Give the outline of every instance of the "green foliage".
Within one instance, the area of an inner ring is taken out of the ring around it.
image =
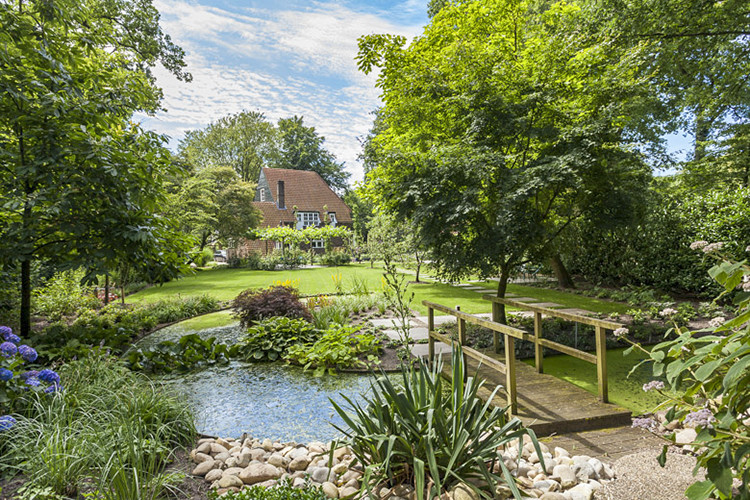
[[[176,371],[183,372],[196,371],[209,366],[229,364],[229,353],[226,344],[217,343],[215,337],[204,339],[197,334],[183,335],[177,342],[169,341],[164,341],[149,349],[134,349],[125,355],[125,365],[132,370],[143,371],[147,373],[160,374]]]
[[[213,252],[210,248],[205,248],[197,252],[196,252],[192,258],[193,262],[199,267],[205,267],[209,262],[213,261],[214,257]]]
[[[336,267],[345,265],[351,262],[351,257],[348,253],[332,251],[333,252],[327,252],[319,256],[319,261],[321,265],[332,267]]]
[[[12,431],[0,434],[0,465],[11,474],[23,474],[28,488],[38,490],[49,488],[59,495],[72,498],[94,485],[99,492],[98,498],[156,499],[163,493],[168,479],[162,476],[164,467],[171,459],[173,448],[190,444],[196,435],[192,416],[185,408],[183,403],[165,387],[155,385],[139,374],[132,373],[114,360],[101,357],[90,357],[61,366],[60,374],[65,383],[65,390],[57,393],[51,398],[29,397]]]
[[[263,320],[256,323],[248,329],[246,333],[230,350],[231,355],[239,357],[247,361],[260,362],[281,360],[292,346],[297,344],[314,343],[320,336],[320,332],[307,321],[300,319],[278,316]]]
[[[513,478],[498,454],[498,448],[516,442],[521,446],[525,434],[531,437],[541,457],[533,431],[524,428],[517,418],[507,421],[505,410],[482,401],[477,392],[485,383],[470,376],[465,383],[461,349],[457,347],[452,354],[452,382],[447,383],[442,375],[442,361],[430,368],[420,361],[416,367],[403,366],[399,384],[381,375],[373,382],[373,393],[361,404],[347,399],[348,411],[332,401],[333,406],[347,425],[340,429],[345,435],[357,460],[365,466],[363,485],[370,493],[385,481],[391,486],[405,483],[414,485],[418,499],[438,497],[460,483],[466,484],[484,498],[494,498],[494,492],[474,486],[481,483],[494,485],[505,480],[519,499],[520,495]],[[493,473],[496,463],[502,469],[503,477]],[[492,400],[499,386],[487,400]]]
[[[212,500],[222,499],[231,500],[326,500],[327,496],[323,492],[320,486],[313,485],[309,485],[304,488],[296,488],[287,483],[281,483],[275,487],[271,488],[267,488],[262,486],[255,486],[244,488],[238,492],[229,492],[220,496],[214,489],[209,492],[209,498]]]
[[[84,355],[90,351],[93,346],[103,346],[122,353],[135,337],[152,329],[159,324],[168,323],[219,310],[219,301],[207,295],[190,297],[166,299],[148,304],[139,304],[130,308],[124,308],[117,304],[111,304],[98,310],[86,310],[70,324],[63,322],[54,323],[32,338],[33,343],[39,346],[39,355],[47,360],[60,359],[65,360]]]
[[[49,321],[60,321],[63,317],[76,316],[85,310],[97,307],[101,304],[91,288],[81,284],[85,274],[82,269],[75,271],[67,271],[56,274],[48,280],[44,287],[35,290],[33,298],[33,307],[36,313],[43,315]]]
[[[277,317],[297,318],[310,322],[312,318],[307,308],[298,298],[298,291],[290,286],[272,286],[264,289],[248,289],[240,293],[233,302],[232,307],[242,327],[248,327],[259,321],[270,318]]]
[[[357,334],[358,327],[334,326],[323,332],[319,339],[312,344],[298,344],[290,346],[285,357],[288,361],[298,364],[303,365],[306,370],[312,367],[315,368],[315,375],[320,376],[327,372],[334,375],[336,370],[361,366],[366,366],[366,363],[360,360],[360,356],[364,356],[371,364],[378,361],[377,355],[381,349],[379,341],[374,335],[366,333]]]
[[[737,309],[735,317],[706,331],[692,332],[682,328],[675,329],[676,338],[656,345],[650,353],[654,376],[664,376],[678,396],[663,405],[671,408],[666,419],[695,423],[698,434],[695,443],[698,466],[707,470],[707,479],[691,486],[685,493],[692,500],[711,498],[744,500],[750,498],[750,415],[746,412],[750,406],[750,393],[746,390],[750,383],[750,268],[746,259],[738,262],[714,251],[709,255],[717,257],[719,263],[711,268],[709,274],[725,289],[722,295],[731,296]],[[740,482],[739,491],[733,492],[732,483],[733,478]]]

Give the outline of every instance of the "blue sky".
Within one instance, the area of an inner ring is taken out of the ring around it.
[[[228,114],[246,110],[263,112],[271,121],[295,115],[303,116],[307,125],[315,127],[326,139],[326,147],[345,163],[354,180],[362,180],[362,169],[356,159],[361,149],[359,140],[367,134],[372,122],[371,112],[380,104],[374,76],[362,75],[356,68],[357,37],[373,33],[392,33],[413,37],[420,33],[427,22],[426,0],[340,0],[316,2],[294,0],[281,2],[246,0],[154,0],[162,16],[162,27],[186,52],[186,61],[194,79],[191,83],[180,82],[162,69],[156,71],[158,82],[164,91],[163,112],[143,120],[145,126],[172,138],[170,145],[174,148],[186,130],[204,127],[210,122]]]
[[[365,34],[380,33],[400,34],[410,38],[419,34],[428,20],[426,13],[427,0],[336,0],[316,2],[296,0],[278,2],[263,0],[153,0],[161,14],[163,28],[186,52],[186,61],[194,79],[191,83],[180,82],[162,68],[156,71],[158,82],[164,91],[163,112],[142,120],[145,126],[171,137],[170,147],[174,148],[187,130],[205,127],[210,122],[228,114],[246,110],[263,112],[270,121],[299,114],[325,138],[327,148],[344,162],[354,181],[362,180],[362,167],[356,159],[361,150],[360,140],[367,134],[372,122],[372,112],[380,103],[374,75],[364,76],[356,68],[357,38]],[[677,134],[669,137],[670,151],[689,150],[692,139]]]

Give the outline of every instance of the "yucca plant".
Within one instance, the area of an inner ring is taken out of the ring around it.
[[[344,397],[349,406],[346,410],[332,400],[333,406],[347,426],[336,428],[345,435],[356,458],[365,468],[362,487],[370,495],[378,487],[402,484],[414,486],[418,500],[436,497],[460,484],[473,489],[482,497],[493,499],[496,485],[506,483],[517,499],[522,497],[512,476],[499,455],[502,447],[516,442],[522,447],[524,435],[530,436],[538,455],[542,454],[533,431],[525,428],[517,418],[507,420],[505,408],[493,407],[491,402],[500,388],[496,388],[485,403],[477,394],[485,381],[469,376],[465,382],[461,347],[455,345],[452,356],[452,382],[442,378],[442,360],[436,360],[432,369],[422,362],[402,367],[399,384],[383,374],[374,380],[371,395],[366,396],[361,404]],[[502,472],[502,477],[494,472],[496,463]]]

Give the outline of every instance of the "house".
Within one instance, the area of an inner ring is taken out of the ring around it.
[[[352,227],[352,211],[316,172],[290,169],[281,169],[263,168],[259,176],[255,199],[253,205],[260,210],[263,216],[261,228],[285,226],[294,227],[300,230],[312,225],[330,225]],[[252,252],[258,252],[265,255],[280,247],[280,243],[269,241],[248,241],[232,251],[233,257],[243,257]],[[303,249],[313,248],[319,254],[324,251],[323,241],[313,241],[309,246],[305,245]],[[333,240],[334,247],[341,246],[344,242]]]

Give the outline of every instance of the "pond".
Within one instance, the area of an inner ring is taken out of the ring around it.
[[[233,361],[230,365],[210,368],[195,373],[162,377],[163,381],[177,390],[185,399],[186,404],[194,411],[199,432],[212,436],[239,437],[246,432],[252,436],[298,442],[327,441],[343,436],[330,424],[343,425],[342,421],[335,412],[329,400],[331,398],[341,405],[346,404],[341,394],[361,402],[361,394],[370,390],[370,375],[342,373],[332,376],[316,377],[300,368],[280,363],[246,363]],[[166,327],[141,340],[138,347],[148,347],[164,340],[177,340],[183,335],[196,333],[203,337],[216,337],[219,342],[232,343],[243,333],[238,324],[226,313],[216,313]]]

